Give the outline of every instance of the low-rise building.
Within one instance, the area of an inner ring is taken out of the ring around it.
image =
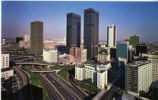
[[[102,89],[106,87],[105,86],[107,85],[107,74],[108,76],[107,71],[108,68],[105,68],[106,66],[103,65],[99,66],[99,65],[97,66],[89,64],[84,64],[86,65],[76,65],[75,68],[75,79],[82,81],[82,80],[87,79],[91,79],[92,81],[92,83],[96,84],[98,88]],[[105,67],[103,68],[104,67],[100,67],[103,66]]]
[[[55,49],[43,49],[43,61],[50,63],[57,63],[57,55],[58,57],[57,50]]]
[[[30,46],[30,41],[20,41],[19,44],[20,49],[21,48],[30,49],[31,45]]]
[[[8,67],[9,68],[3,68],[1,74],[1,78],[4,78],[5,80],[8,79],[13,76],[14,72],[13,69],[12,69]]]
[[[9,54],[2,54],[1,63],[1,65],[2,63],[1,68],[8,68],[9,66]]]
[[[2,45],[5,45],[6,43],[6,39],[3,38],[2,41]]]
[[[2,54],[1,65],[2,63],[1,67],[2,71],[1,69],[1,78],[8,79],[13,76],[14,72],[9,66],[9,54]]]
[[[72,58],[71,58],[73,63],[83,63],[87,61],[87,49],[85,49],[81,47],[82,48],[75,47],[71,47],[70,50],[70,54]]]

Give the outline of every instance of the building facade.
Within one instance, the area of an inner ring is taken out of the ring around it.
[[[91,8],[87,9],[85,9],[84,12],[84,46],[87,50],[87,57],[88,59],[95,58],[97,56],[98,52],[98,40],[99,36],[98,38],[99,34],[99,12]]]
[[[104,48],[102,51],[98,52],[98,55],[97,60],[101,62],[102,63],[104,63],[106,61],[110,61],[110,48]]]
[[[83,65],[76,65],[75,68],[75,79],[82,81],[82,80],[87,79],[91,79],[92,83],[96,84],[98,88],[102,89],[106,87],[105,86],[107,85],[107,76],[108,78],[107,74],[108,76],[107,72],[108,73],[107,71],[109,67],[103,66],[105,65],[98,66],[87,64]]]
[[[24,37],[24,41],[30,41],[30,35],[29,34],[25,34]]]
[[[75,68],[75,79],[82,81],[84,78],[84,66],[82,64],[80,67],[80,65],[76,67]]]
[[[117,38],[116,33],[116,26],[114,25],[109,25],[107,28],[107,46],[110,47],[116,47],[116,36]]]
[[[53,49],[43,49],[43,61],[50,63],[57,63],[58,59],[58,55],[57,50]]]
[[[82,48],[75,47],[71,47],[70,50],[70,54],[72,58],[72,62],[75,63],[83,63],[87,61],[87,49],[85,49],[81,47]]]
[[[128,60],[128,57],[129,53],[128,55],[129,51],[128,53],[129,49],[129,46],[127,42],[119,42],[117,45],[116,52],[116,56],[117,60],[119,58],[124,58]]]
[[[134,63],[128,64],[125,68],[125,90],[127,91],[131,91],[139,94],[140,91],[146,91],[144,92],[148,91],[152,83],[152,63],[143,61],[137,61]]]
[[[1,65],[2,63],[1,68],[8,68],[9,66],[9,54],[4,54],[0,55],[2,56],[1,61]]]
[[[33,22],[31,24],[31,53],[37,55],[42,55],[43,51],[43,22],[37,21]]]
[[[105,88],[106,85],[107,87],[107,80],[108,82],[107,77],[107,70],[103,71],[98,71],[97,74],[97,87],[101,89]]]
[[[148,61],[149,59],[153,65],[152,70],[152,78],[153,84],[152,82],[152,87],[158,87],[158,55],[144,54],[141,55],[144,57],[148,57]]]
[[[19,44],[20,49],[21,48],[30,49],[31,48],[31,44],[30,41],[20,41]]]
[[[2,41],[2,45],[5,45],[6,43],[6,39],[3,38]]]
[[[143,53],[147,53],[147,48],[146,44],[138,44],[136,47],[136,55],[138,56]]]
[[[81,20],[80,15],[78,15],[74,13],[68,13],[67,16],[67,33],[66,37],[67,36],[66,40],[66,44],[68,51],[69,54],[69,49],[72,47],[80,47],[80,43],[81,33]]]

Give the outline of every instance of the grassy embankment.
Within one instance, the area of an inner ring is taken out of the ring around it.
[[[49,100],[49,98],[45,88],[43,88],[45,87],[40,84],[39,76],[38,78],[37,74],[34,73],[29,70],[25,67],[23,65],[22,69],[26,71],[30,74],[31,78],[31,85],[35,86],[36,87],[41,88],[43,92],[43,100]]]

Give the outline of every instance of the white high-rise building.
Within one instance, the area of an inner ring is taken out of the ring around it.
[[[2,54],[1,63],[1,65],[2,63],[1,68],[8,68],[9,66],[9,54]]]
[[[110,47],[115,47],[116,45],[116,26],[114,25],[109,25],[107,28],[107,46]]]
[[[127,68],[126,66],[125,69],[126,67],[125,76],[125,90],[127,91],[131,91],[139,94],[140,91],[146,91],[144,92],[148,91],[148,90],[150,87],[152,83],[152,68],[153,64],[147,61],[148,62],[142,61],[137,61],[134,63],[128,64]]]
[[[98,71],[97,74],[97,87],[101,89],[105,88],[106,85],[107,87],[107,80],[108,82],[107,77],[107,70],[103,71]]]
[[[50,63],[56,63],[57,62],[57,58],[58,54],[57,55],[57,50],[53,49],[43,49],[43,61]]]

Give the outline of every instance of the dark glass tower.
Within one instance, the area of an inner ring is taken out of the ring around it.
[[[67,34],[66,41],[67,51],[69,54],[69,49],[72,47],[80,47],[80,43],[81,31],[80,32],[81,28],[81,19],[80,15],[78,15],[74,13],[68,13],[67,16]]]
[[[31,53],[37,55],[42,55],[43,51],[43,22],[37,21],[33,22],[31,24]]]
[[[84,12],[84,45],[86,49],[87,47],[87,55],[88,59],[90,59],[96,57],[98,54],[98,43],[99,27],[99,15],[98,11],[93,10],[95,9],[89,8],[91,9],[85,9]]]

